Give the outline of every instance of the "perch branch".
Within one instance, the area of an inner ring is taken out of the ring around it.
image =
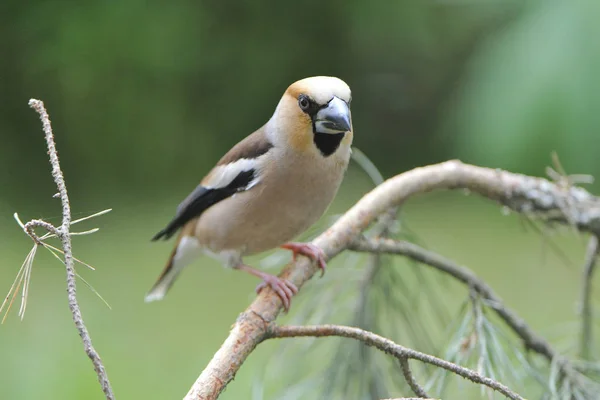
[[[105,368],[99,355],[93,346],[92,341],[83,319],[76,295],[76,276],[74,266],[70,235],[71,215],[69,200],[63,174],[60,166],[50,119],[42,101],[31,98],[28,105],[38,113],[43,126],[52,170],[52,175],[57,186],[62,206],[62,225],[57,228],[43,221],[35,220],[31,221],[25,225],[25,230],[38,245],[40,240],[33,231],[33,227],[39,226],[48,230],[60,239],[64,253],[64,260],[66,269],[67,291],[68,301],[74,323],[83,343],[86,354],[92,362],[103,391],[107,400],[114,400],[114,395]]]
[[[588,359],[591,357],[592,347],[592,331],[593,319],[592,304],[591,300],[592,284],[591,280],[594,272],[599,252],[599,241],[597,236],[593,235],[592,236],[589,241],[586,254],[586,258],[583,271],[582,284],[581,311],[582,325],[580,355],[583,359]]]
[[[448,189],[465,189],[496,201],[515,211],[566,224],[573,224],[581,230],[600,235],[600,200],[581,188],[559,186],[545,179],[465,164],[454,160],[414,169],[389,179],[368,193],[332,226],[312,242],[321,248],[329,260],[345,249],[381,214],[392,207],[399,206],[413,196],[435,190]],[[247,309],[238,318],[226,340],[192,386],[185,398],[187,400],[216,399],[234,376],[248,356],[266,336],[267,328],[277,317],[282,308],[280,299],[271,289],[262,291]],[[286,266],[280,276],[293,282],[299,288],[313,276],[317,268],[303,256],[296,261]],[[570,204],[567,209],[563,204]]]
[[[335,325],[301,326],[278,326],[272,325],[269,330],[267,336],[269,338],[312,337],[327,337],[334,336],[350,338],[359,340],[397,358],[401,362],[405,362],[409,359],[417,360],[449,371],[473,382],[474,383],[484,385],[504,395],[508,398],[516,400],[523,398],[504,385],[489,378],[483,376],[472,370],[438,358],[397,344],[386,338],[358,328]],[[413,383],[418,386],[411,373],[411,378],[406,377],[412,389],[419,392],[417,396],[424,397],[428,397],[421,388],[413,387]]]

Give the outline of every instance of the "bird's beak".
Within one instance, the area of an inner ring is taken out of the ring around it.
[[[315,124],[316,132],[321,133],[326,133],[335,134],[350,131],[351,129],[351,117],[349,108],[347,103],[337,97],[333,97],[333,99],[329,101],[327,107],[320,109],[315,116]]]

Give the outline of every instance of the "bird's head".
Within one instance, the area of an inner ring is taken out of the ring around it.
[[[288,87],[279,104],[271,120],[278,140],[285,140],[287,144],[296,150],[312,152],[317,152],[326,157],[334,153],[342,145],[349,147],[352,142],[352,124],[350,108],[351,96],[350,88],[344,81],[335,77],[317,76],[299,80]]]

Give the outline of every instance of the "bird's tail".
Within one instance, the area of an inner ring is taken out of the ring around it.
[[[180,234],[176,245],[171,255],[165,268],[154,285],[145,297],[145,302],[149,302],[162,300],[184,267],[188,264],[198,255],[200,248],[198,241],[195,237]]]
[[[145,302],[150,302],[155,301],[162,300],[173,283],[181,271],[184,266],[176,266],[174,262],[175,255],[177,251],[177,248],[175,248],[172,253],[166,266],[162,272],[158,279],[149,292],[145,295]]]

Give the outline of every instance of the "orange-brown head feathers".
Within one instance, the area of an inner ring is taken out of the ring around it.
[[[342,145],[349,147],[352,141],[352,125],[350,109],[351,95],[350,89],[346,83],[337,77],[318,76],[302,79],[289,86],[283,96],[268,126],[269,135],[274,142],[281,142],[297,151],[317,153],[327,157],[333,154]]]
[[[351,92],[349,87],[345,82],[338,78],[325,76],[316,76],[307,78],[297,81],[290,85],[286,91],[286,95],[291,95],[296,101],[303,94],[310,96],[317,104],[323,105],[330,101],[335,96],[348,103],[351,101]]]

